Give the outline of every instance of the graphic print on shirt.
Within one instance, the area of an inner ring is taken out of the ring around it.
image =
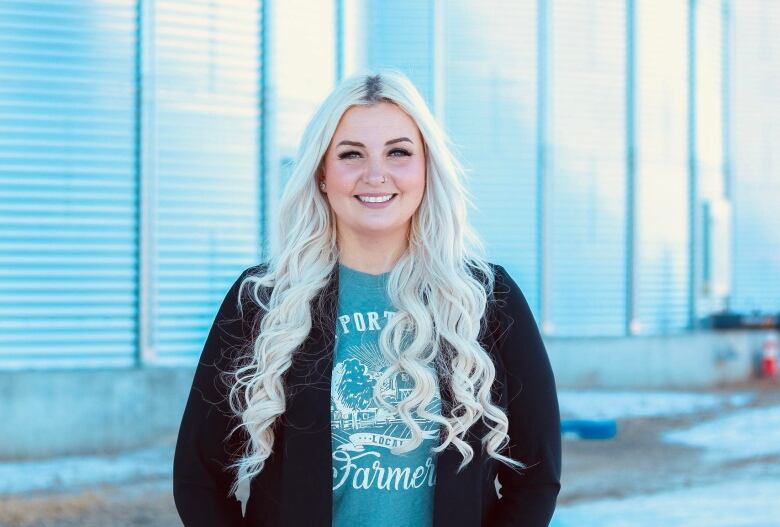
[[[423,442],[414,450],[404,454],[395,455],[390,450],[411,440],[411,433],[397,412],[384,409],[373,401],[373,390],[381,374],[389,365],[378,347],[379,324],[359,324],[348,327],[342,324],[338,333],[343,343],[344,332],[351,334],[334,362],[331,395],[331,416],[333,447],[333,489],[337,490],[344,486],[355,489],[400,491],[435,485],[435,454],[428,450],[438,444],[439,423],[424,419],[413,411],[414,421],[422,428]],[[412,378],[406,372],[399,372],[383,384],[381,391],[383,398],[394,406],[409,396],[414,386]],[[378,314],[374,312],[349,314],[350,319],[377,321]],[[432,413],[440,414],[441,403],[438,392],[426,409]],[[386,311],[385,316],[392,315]]]

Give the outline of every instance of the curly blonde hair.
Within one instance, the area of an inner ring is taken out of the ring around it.
[[[264,272],[246,276],[239,287],[239,300],[244,287],[249,285],[252,299],[264,313],[246,362],[231,373],[230,408],[241,421],[234,431],[243,427],[249,437],[241,458],[229,467],[237,472],[231,493],[235,493],[241,483],[260,473],[274,446],[274,423],[285,411],[285,374],[292,365],[294,351],[305,341],[313,325],[312,301],[326,285],[339,261],[335,215],[317,186],[324,156],[342,115],[352,106],[392,102],[414,119],[423,139],[426,156],[426,184],[422,202],[412,218],[408,236],[408,246],[387,277],[387,293],[397,312],[379,333],[379,347],[391,365],[375,383],[374,398],[377,404],[397,411],[412,433],[411,440],[393,450],[398,454],[417,448],[424,438],[411,413],[443,425],[447,436],[432,452],[442,452],[451,442],[463,456],[459,472],[473,459],[473,449],[465,439],[466,431],[481,418],[488,431],[481,441],[488,455],[510,466],[525,468],[524,464],[499,453],[509,441],[507,414],[491,400],[491,389],[496,377],[493,361],[477,339],[495,281],[494,270],[484,257],[484,245],[465,219],[472,200],[463,183],[466,172],[455,157],[449,140],[437,123],[421,95],[408,78],[396,70],[385,69],[373,74],[358,74],[342,80],[318,108],[304,131],[293,169],[279,205],[278,250],[271,254]],[[403,371],[415,382],[413,392],[394,408],[379,393],[383,382]],[[437,415],[425,410],[436,395],[437,379],[429,365],[434,364],[437,372],[445,372],[446,386],[454,404]],[[260,288],[273,288],[269,299],[261,299]]]

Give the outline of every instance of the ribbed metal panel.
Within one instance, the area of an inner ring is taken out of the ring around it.
[[[694,4],[695,44],[695,168],[697,185],[695,219],[696,223],[695,268],[695,284],[694,297],[696,304],[695,317],[700,319],[713,312],[720,311],[726,305],[719,291],[723,287],[714,271],[730,262],[713,261],[726,251],[709,250],[713,241],[706,237],[712,234],[703,230],[709,226],[704,221],[704,211],[711,199],[717,203],[725,197],[724,163],[723,66],[723,51],[722,0],[699,0]]]
[[[153,231],[148,249],[152,287],[150,293],[150,348],[143,355],[157,364],[188,362],[199,354],[217,308],[231,283],[245,267],[256,263],[260,249],[259,203],[259,143],[261,3],[256,2],[189,0],[155,0],[151,36],[153,74],[145,79],[144,92],[149,101],[145,126],[151,137],[144,176],[153,189],[151,225]]]
[[[723,81],[722,0],[697,0],[695,18],[696,30],[696,153],[699,187],[699,191],[702,197],[713,196],[722,196],[724,191],[723,170],[724,155],[723,150],[723,114],[722,85]]]
[[[537,2],[533,0],[515,1],[494,0],[487,2],[454,1],[446,3],[444,27],[446,35],[442,57],[445,62],[444,87],[444,122],[468,171],[468,186],[478,210],[472,212],[472,221],[486,244],[490,258],[506,267],[521,287],[532,308],[537,309],[539,297],[537,236],[538,224],[536,161],[537,79],[536,10]],[[481,16],[485,11],[500,15],[485,19]]]
[[[780,309],[780,214],[777,209],[780,202],[780,37],[780,3],[767,1],[740,0],[731,2],[732,12],[733,63],[730,78],[732,96],[731,131],[732,182],[731,197],[734,209],[734,234],[733,293],[730,308],[742,312],[777,313]]]
[[[278,207],[279,201],[291,171],[293,161],[298,150],[304,128],[318,106],[333,88],[336,78],[336,8],[332,0],[313,3],[306,0],[292,0],[267,4],[268,53],[275,57],[284,57],[268,63],[269,73],[264,81],[266,85],[267,128],[264,137],[266,163],[263,176],[267,189],[267,211],[271,232],[277,229],[276,221],[279,216]],[[349,19],[351,24],[363,25],[365,21],[354,11],[345,9],[341,16]],[[364,42],[347,41],[344,47],[351,50],[365,47]],[[280,241],[273,237],[267,241],[274,244]]]
[[[626,282],[626,94],[626,6],[623,0],[600,0],[592,2],[552,2],[550,19],[549,142],[547,217],[549,221],[547,228],[549,287],[547,331],[558,336],[596,336],[624,334]]]
[[[136,6],[134,0],[117,0],[112,2],[22,1],[3,0],[0,4],[0,369],[56,368],[78,366],[115,366],[132,364],[136,337],[137,297],[137,229],[135,101],[136,93]]]
[[[366,11],[367,66],[371,68],[394,67],[406,73],[429,104],[433,103],[434,93],[434,63],[433,59],[434,47],[434,0],[403,0],[391,2],[380,0],[368,0]]]
[[[637,0],[636,72],[637,76],[636,89],[637,119],[636,138],[637,152],[636,175],[636,232],[635,245],[636,266],[635,319],[631,324],[633,334],[667,334],[685,330],[688,326],[689,238],[688,131],[688,5],[675,0]]]

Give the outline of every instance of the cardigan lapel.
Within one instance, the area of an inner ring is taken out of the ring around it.
[[[312,302],[314,318],[310,335],[294,356],[292,365],[286,378],[285,388],[288,394],[287,407],[282,417],[284,446],[281,468],[281,497],[280,512],[286,524],[330,527],[332,518],[332,448],[330,398],[338,298],[338,266],[329,277],[328,283]],[[468,515],[469,504],[476,496],[468,495],[465,500],[457,498],[464,492],[463,480],[471,474],[474,463],[470,463],[459,476],[455,474],[461,458],[460,454],[452,444],[438,454],[434,495],[434,527],[460,525]],[[451,407],[448,390],[441,390],[442,408]],[[471,442],[476,457],[479,452],[479,442]]]
[[[330,394],[335,340],[335,328],[338,298],[338,266],[331,273],[327,286],[311,301],[313,318],[311,331],[303,345],[294,353],[293,362],[286,377],[287,407],[282,417],[284,438],[284,450],[281,464],[282,482],[280,512],[285,525],[298,525],[330,527],[332,518],[332,468]]]

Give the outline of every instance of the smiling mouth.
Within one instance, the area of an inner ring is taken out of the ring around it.
[[[361,199],[359,195],[354,195],[353,197],[361,203],[387,203],[391,201],[399,194],[395,193],[394,193],[389,195],[392,196],[388,199],[383,201],[365,201]]]

